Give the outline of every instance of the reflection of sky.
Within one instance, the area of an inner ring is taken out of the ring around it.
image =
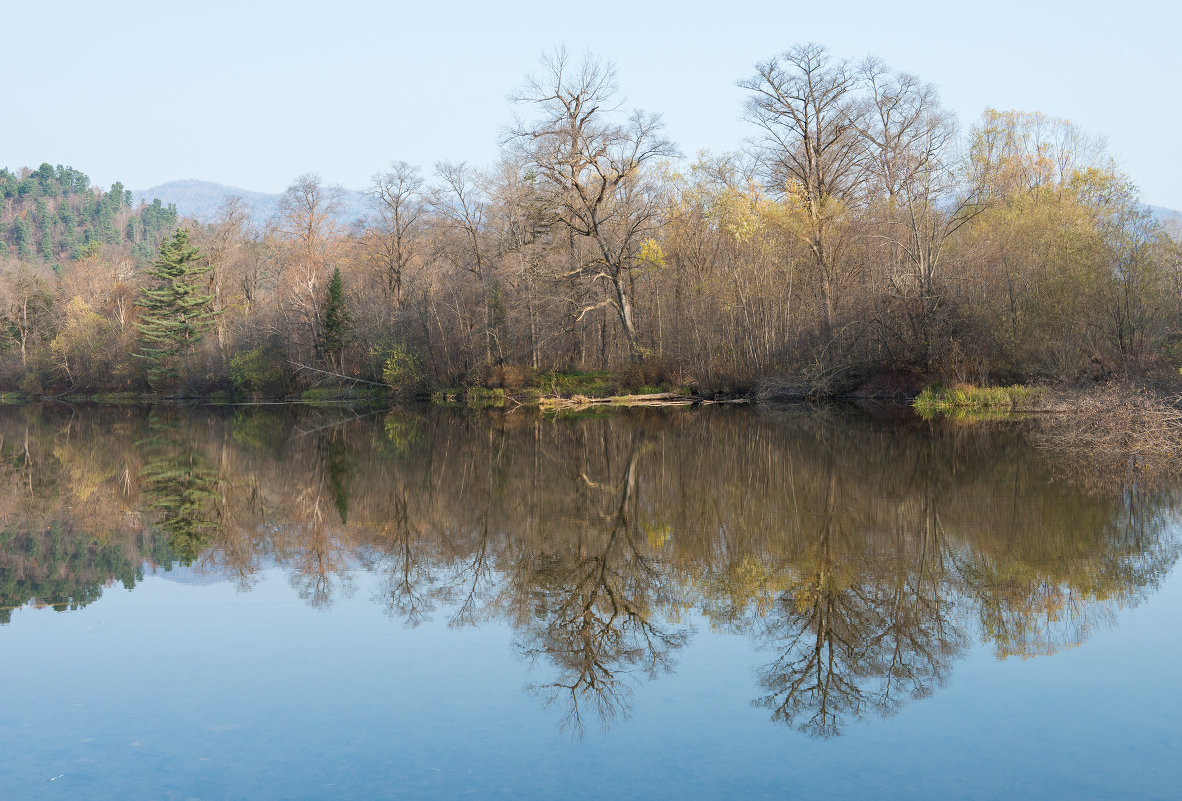
[[[0,631],[0,798],[383,798],[402,792],[413,798],[620,798],[1082,798],[1170,798],[1182,781],[1178,760],[1182,698],[1172,690],[1182,649],[1182,581],[1176,572],[1138,608],[1119,612],[1116,626],[1095,630],[1084,645],[1047,658],[996,660],[990,645],[978,645],[954,665],[947,686],[886,720],[847,721],[842,738],[818,741],[772,721],[750,701],[760,694],[755,670],[765,659],[749,637],[717,633],[699,619],[673,674],[634,683],[630,717],[617,719],[606,733],[591,723],[581,739],[557,732],[557,710],[543,708],[524,687],[539,675],[514,652],[510,627],[496,622],[478,628],[448,629],[446,609],[416,628],[406,628],[371,601],[370,575],[356,575],[357,592],[319,610],[300,600],[281,571],[268,570],[255,590],[239,594],[233,584],[187,585],[150,577],[132,592],[108,587],[100,601],[75,613],[22,609]]]

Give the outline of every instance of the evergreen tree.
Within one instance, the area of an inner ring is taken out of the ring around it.
[[[325,353],[334,367],[340,369],[343,361],[343,352],[346,342],[346,330],[349,323],[343,291],[343,284],[339,268],[336,268],[328,287],[322,310],[322,345]]]
[[[141,320],[137,325],[141,346],[136,355],[146,362],[149,382],[155,384],[163,380],[177,377],[180,362],[193,346],[199,343],[214,321],[213,296],[202,292],[201,278],[212,269],[202,262],[204,255],[197,247],[190,245],[188,230],[181,228],[163,242],[155,265],[145,273],[154,279],[153,286],[141,288],[138,304],[141,309]]]
[[[31,258],[33,254],[32,247],[33,236],[30,224],[25,218],[18,218],[14,227],[14,238],[17,245],[18,257],[23,260],[27,260]]]

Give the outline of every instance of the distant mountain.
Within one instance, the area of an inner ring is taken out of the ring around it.
[[[236,195],[242,198],[250,209],[253,221],[257,224],[263,223],[274,216],[278,210],[279,194],[264,193],[196,179],[187,179],[168,182],[148,189],[132,191],[136,207],[141,201],[149,203],[157,198],[164,204],[175,204],[180,215],[204,221],[212,220],[226,197],[230,195]],[[365,198],[362,193],[347,189],[342,199],[342,211],[339,216],[340,222],[351,223],[366,214]]]
[[[1169,208],[1151,205],[1147,205],[1150,212],[1159,222],[1173,222],[1182,224],[1182,212]]]
[[[202,180],[187,179],[167,182],[149,189],[133,191],[134,204],[137,208],[141,201],[148,203],[157,198],[164,204],[175,203],[180,217],[190,217],[205,221],[212,220],[227,195],[236,195],[244,199],[251,211],[253,221],[257,224],[264,223],[275,215],[278,209],[279,194],[268,194]],[[360,191],[346,190],[342,200],[342,211],[338,219],[345,223],[351,223],[364,216],[368,211],[365,197]],[[1148,209],[1158,221],[1182,224],[1182,211],[1149,204]]]

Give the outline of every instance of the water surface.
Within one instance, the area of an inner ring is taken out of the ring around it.
[[[1177,666],[1182,649],[1176,488],[1097,480],[1082,466],[1032,448],[1022,424],[944,425],[918,422],[900,411],[711,409],[569,418],[400,411],[358,415],[340,410],[97,409],[0,408],[0,797],[7,798],[546,798],[1174,798],[1181,781]]]

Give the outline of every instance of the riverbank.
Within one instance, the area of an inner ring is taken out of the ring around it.
[[[1129,417],[1115,412],[1126,407],[1139,409],[1158,408],[1166,418],[1177,401],[1162,388],[1153,389],[1128,381],[1089,382],[1083,385],[1048,385],[1018,384],[999,386],[931,382],[916,374],[886,371],[866,374],[768,378],[751,385],[733,386],[721,381],[714,387],[656,379],[647,382],[642,371],[550,371],[543,373],[502,369],[483,375],[479,383],[441,388],[419,386],[396,388],[348,382],[311,387],[282,396],[221,390],[209,393],[77,392],[45,395],[0,391],[0,404],[40,402],[105,405],[134,405],[160,403],[192,403],[216,405],[261,405],[284,404],[379,406],[410,403],[468,408],[473,410],[535,408],[544,412],[604,408],[649,407],[686,407],[733,404],[788,405],[805,402],[889,402],[908,406],[924,419],[942,417],[969,420],[999,419],[1032,414],[1086,418],[1092,426]]]

